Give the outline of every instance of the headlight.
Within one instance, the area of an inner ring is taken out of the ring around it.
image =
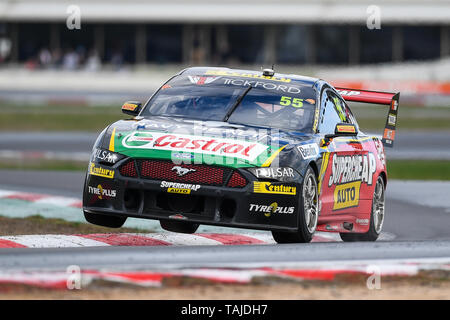
[[[99,148],[93,148],[92,156],[91,157],[91,161],[96,162],[107,165],[113,165],[120,160],[124,158],[125,158],[125,156],[118,153],[112,152],[111,151]]]
[[[300,177],[299,173],[295,169],[288,167],[269,167],[265,168],[248,168],[249,171],[259,179],[271,179],[285,182],[292,181],[297,181]]]

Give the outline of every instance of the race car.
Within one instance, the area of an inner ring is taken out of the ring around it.
[[[196,67],[183,70],[171,78],[154,93],[145,104],[135,101],[126,102],[121,110],[132,118],[115,122],[103,130],[95,142],[84,185],[83,208],[85,219],[92,224],[114,228],[122,227],[128,217],[159,220],[162,228],[171,232],[193,233],[202,225],[269,230],[277,243],[310,242],[316,231],[339,233],[343,241],[375,241],[381,232],[385,215],[385,192],[387,177],[384,146],[392,147],[394,143],[399,103],[399,93],[391,93],[335,88],[324,80],[296,75],[275,73],[271,68],[259,71],[206,67]],[[346,101],[388,105],[389,110],[383,137],[372,136],[362,133]]]

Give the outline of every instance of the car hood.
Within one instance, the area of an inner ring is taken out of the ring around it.
[[[236,168],[241,167],[250,167],[269,166],[273,160],[283,153],[292,152],[294,146],[301,143],[312,139],[312,135],[303,133],[270,128],[266,128],[232,124],[226,122],[210,121],[200,121],[180,118],[155,116],[146,118],[138,117],[134,119],[117,121],[108,128],[103,138],[103,146],[109,150],[123,154],[130,157],[139,158],[170,159],[175,162],[194,163],[202,163],[227,166]]]

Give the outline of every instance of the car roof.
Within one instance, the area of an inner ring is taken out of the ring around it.
[[[221,75],[228,76],[226,75],[241,77],[246,77],[266,79],[268,80],[273,79],[283,80],[295,83],[301,85],[309,87],[313,87],[320,79],[316,78],[298,75],[293,74],[289,74],[275,73],[273,77],[267,77],[263,76],[262,71],[249,70],[239,69],[234,69],[222,67],[193,67],[182,70],[179,74],[190,75],[203,75],[212,74]]]

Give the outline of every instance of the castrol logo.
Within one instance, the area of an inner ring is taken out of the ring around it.
[[[242,140],[202,136],[179,134],[175,133],[149,132],[135,131],[125,137],[122,141],[122,145],[127,148],[138,149],[164,150],[173,151],[191,152],[238,158],[250,161],[254,161],[262,153],[267,150],[268,146],[254,141],[246,141]]]

